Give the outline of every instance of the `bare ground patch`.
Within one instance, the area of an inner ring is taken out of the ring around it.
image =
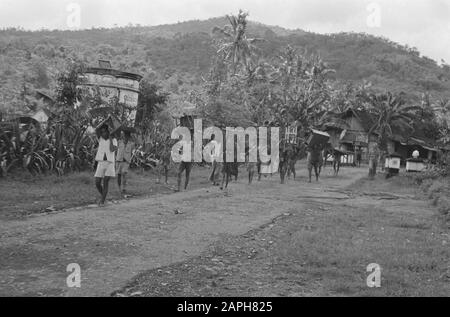
[[[289,213],[277,218],[273,222],[239,237],[228,236],[213,245],[202,255],[180,263],[152,270],[139,275],[121,290],[114,292],[113,296],[307,296],[450,296],[450,232],[442,228],[434,210],[429,208],[421,201],[409,199],[418,188],[412,186],[395,191],[398,185],[409,180],[397,179],[386,182],[381,177],[374,182],[363,180],[341,191],[354,194],[355,199],[330,201],[325,199],[308,199],[308,207],[299,209],[293,208]],[[370,263],[378,263],[382,268],[382,287],[378,289],[368,288],[366,282],[367,274],[366,269]],[[377,199],[388,192],[398,199]],[[290,197],[291,202],[295,207],[295,198]]]

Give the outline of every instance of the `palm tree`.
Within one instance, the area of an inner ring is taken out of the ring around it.
[[[450,115],[450,99],[445,98],[441,98],[434,104],[432,106],[433,111],[435,112],[439,120],[445,119],[444,120]]]
[[[379,95],[372,95],[371,97],[370,112],[375,116],[375,122],[369,132],[369,136],[374,133],[378,134],[378,144],[382,150],[386,150],[386,139],[393,136],[395,130],[399,129],[405,132],[413,132],[413,127],[412,123],[414,118],[414,113],[422,108],[411,105],[407,105],[401,96],[395,96],[389,92],[388,93]]]
[[[231,15],[226,15],[230,24],[222,28],[216,27],[213,29],[213,33],[220,37],[217,54],[222,56],[227,61],[231,63],[232,71],[232,75],[237,74],[237,67],[240,65],[247,69],[251,65],[254,53],[257,49],[254,45],[257,42],[262,40],[260,39],[249,39],[246,34],[247,28],[247,20],[248,14],[240,10],[237,16]]]
[[[442,98],[435,103],[432,107],[436,116],[439,127],[440,141],[444,144],[450,143],[450,99]]]
[[[421,109],[420,107],[407,105],[401,96],[395,96],[389,92],[388,93],[379,95],[371,95],[370,112],[375,118],[375,122],[369,131],[369,138],[374,133],[378,133],[378,142],[374,149],[370,151],[369,166],[369,174],[372,179],[376,175],[377,165],[377,161],[381,159],[379,151],[380,150],[382,156],[387,153],[387,139],[393,136],[395,130],[399,129],[406,132],[406,131],[413,132],[413,123],[414,113]]]

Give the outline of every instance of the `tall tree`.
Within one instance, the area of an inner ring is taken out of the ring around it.
[[[450,144],[450,99],[441,98],[433,105],[433,109],[435,113],[437,118],[437,122],[439,130],[439,141],[444,144]]]
[[[154,128],[153,122],[156,118],[157,114],[161,112],[163,106],[167,103],[169,94],[161,90],[161,87],[153,83],[148,80],[144,79],[140,85],[140,92],[138,102],[138,106],[135,123],[136,123],[136,127],[140,129],[144,137],[144,141],[146,140],[150,133]]]
[[[395,130],[398,129],[407,133],[413,133],[413,122],[415,113],[421,109],[418,106],[408,105],[401,96],[395,96],[389,92],[389,93],[371,96],[370,112],[374,115],[376,121],[369,131],[369,136],[373,133],[378,134],[378,142],[380,149],[386,152],[387,150],[387,139],[393,135]]]
[[[329,111],[327,104],[330,98],[329,86],[327,84],[327,75],[333,72],[319,57],[308,57],[298,54],[296,50],[288,46],[280,56],[278,60],[273,66],[273,70],[270,75],[270,81],[272,85],[271,95],[271,99],[275,99],[273,113],[274,114],[273,121],[283,129],[295,123],[303,130],[300,134],[304,134],[312,128],[319,128],[328,118]]]
[[[246,33],[247,29],[247,20],[248,14],[240,10],[237,16],[231,15],[226,15],[230,24],[222,28],[216,26],[213,30],[214,34],[219,37],[218,48],[217,54],[222,57],[231,64],[231,75],[235,75],[238,71],[238,67],[243,65],[244,69],[249,68],[253,61],[254,54],[257,48],[254,44],[261,40],[260,39],[248,38]]]

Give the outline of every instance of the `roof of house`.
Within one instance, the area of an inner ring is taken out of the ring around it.
[[[360,110],[350,110],[355,116],[356,118],[360,120],[361,125],[362,125],[366,132],[368,132],[372,129],[376,122],[377,121],[374,115],[366,111]]]
[[[365,146],[368,145],[366,141],[361,137],[361,133],[352,131],[346,131],[344,136],[340,139],[340,143],[355,144],[355,143],[361,145],[361,146]]]
[[[433,151],[436,146],[436,141],[428,137],[426,132],[421,128],[416,126],[414,132],[411,134],[407,134],[399,129],[394,129],[393,134],[391,137],[392,140],[410,145],[419,145],[426,148],[433,149]],[[366,132],[369,132],[376,122],[374,115],[366,111],[360,110],[353,110],[355,117],[360,120],[362,126],[366,128]]]
[[[394,129],[393,134],[390,139],[394,141],[402,143],[404,145],[415,145],[423,147],[423,148],[435,151],[437,147],[443,148],[442,146],[438,146],[436,141],[428,137],[426,131],[420,128],[420,126],[416,126],[414,131],[412,134],[408,134],[403,131],[399,129]],[[352,109],[347,112],[342,118],[347,118],[351,116],[355,117],[360,121],[361,125],[366,130],[364,131],[368,133],[375,124],[376,123],[376,119],[374,115],[366,111],[362,110],[354,110]],[[346,143],[353,143],[355,139],[357,133],[352,131],[347,131],[341,142]],[[331,123],[327,125],[327,128],[334,128],[342,130],[346,130],[346,127],[344,127],[338,123]],[[450,151],[450,146],[448,146],[448,147]],[[376,134],[376,131],[373,132]]]
[[[360,122],[365,131],[365,132],[369,132],[370,130],[374,125],[376,121],[375,117],[367,111],[351,109],[342,115],[342,119],[346,119],[350,117],[354,117],[358,119]],[[326,128],[334,128],[342,130],[344,130],[348,128],[345,124],[338,121],[334,121],[336,122],[330,122],[325,124]]]
[[[36,94],[37,98],[41,98],[45,100],[47,100],[51,102],[53,102],[55,101],[53,97],[50,96],[50,93],[47,92],[42,90],[36,90]]]
[[[91,73],[99,75],[108,75],[120,78],[123,78],[130,79],[138,81],[142,80],[143,76],[137,74],[126,72],[121,71],[113,69],[94,67],[90,67],[92,68],[87,68],[85,73]]]
[[[140,81],[144,78],[139,74],[117,70],[112,68],[110,62],[106,60],[99,60],[99,66],[97,67],[90,67],[86,69],[85,73],[91,73],[99,75],[106,75],[113,76],[119,78],[124,78],[133,80]]]

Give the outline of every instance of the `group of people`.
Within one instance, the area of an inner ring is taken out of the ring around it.
[[[111,133],[107,125],[103,125],[98,130],[99,144],[95,159],[96,163],[95,181],[96,187],[100,195],[99,205],[104,205],[105,203],[109,188],[109,185],[111,178],[117,178],[118,187],[122,195],[126,193],[127,177],[131,162],[133,153],[135,149],[135,144],[131,137],[131,133],[126,131],[120,131],[120,136],[118,141]]]
[[[109,128],[106,124],[98,128],[99,145],[95,159],[97,165],[95,175],[97,189],[100,194],[99,205],[105,204],[111,178],[116,178],[119,189],[122,194],[126,194],[127,178],[135,146],[130,133],[122,130],[118,139],[111,134]],[[313,171],[318,182],[324,162],[325,152],[334,157],[333,164],[334,173],[337,177],[340,168],[342,153],[336,150],[329,152],[325,151],[323,146],[317,145],[310,146],[290,144],[284,147],[280,153],[279,172],[282,184],[287,176],[296,178],[296,162],[306,156],[310,183],[312,181]],[[209,141],[210,149],[211,172],[209,178],[212,185],[218,186],[222,189],[226,188],[233,177],[237,180],[239,171],[239,162],[225,162],[225,150],[220,143],[215,140],[216,136],[212,135]],[[193,163],[181,161],[178,166],[176,191],[181,191],[183,174],[185,174],[184,190],[188,189]],[[161,151],[158,163],[159,176],[158,183],[161,179],[161,175],[165,174],[165,181],[167,185],[169,168],[171,161],[171,150],[167,146],[166,150]],[[248,183],[252,184],[256,173],[260,182],[262,175],[262,162],[249,162],[249,154],[247,150],[246,157],[246,163],[248,175]]]
[[[281,183],[285,182],[286,177],[290,178],[292,174],[295,179],[297,175],[296,170],[296,163],[301,159],[307,157],[307,166],[309,174],[309,182],[312,182],[313,171],[318,182],[324,163],[324,157],[325,153],[324,146],[320,145],[309,146],[305,145],[288,144],[281,149],[278,171],[281,179]],[[239,164],[236,159],[231,162],[226,162],[226,152],[222,145],[215,140],[214,134],[210,139],[211,153],[211,171],[209,180],[213,186],[220,186],[220,189],[226,189],[233,176],[237,181],[239,170]],[[246,164],[248,175],[248,182],[251,186],[256,174],[259,182],[263,176],[262,167],[264,164],[259,160],[256,162],[249,162],[249,152],[247,149],[246,154]],[[188,187],[190,175],[193,163],[189,162],[181,162],[178,171],[178,187],[177,191],[181,191],[181,186],[183,173],[185,173],[186,180],[184,186],[184,190]],[[341,162],[342,152],[335,150],[330,152],[334,156],[333,166],[336,176],[338,175]],[[268,162],[267,166],[273,162]],[[221,156],[224,160],[220,160]]]

